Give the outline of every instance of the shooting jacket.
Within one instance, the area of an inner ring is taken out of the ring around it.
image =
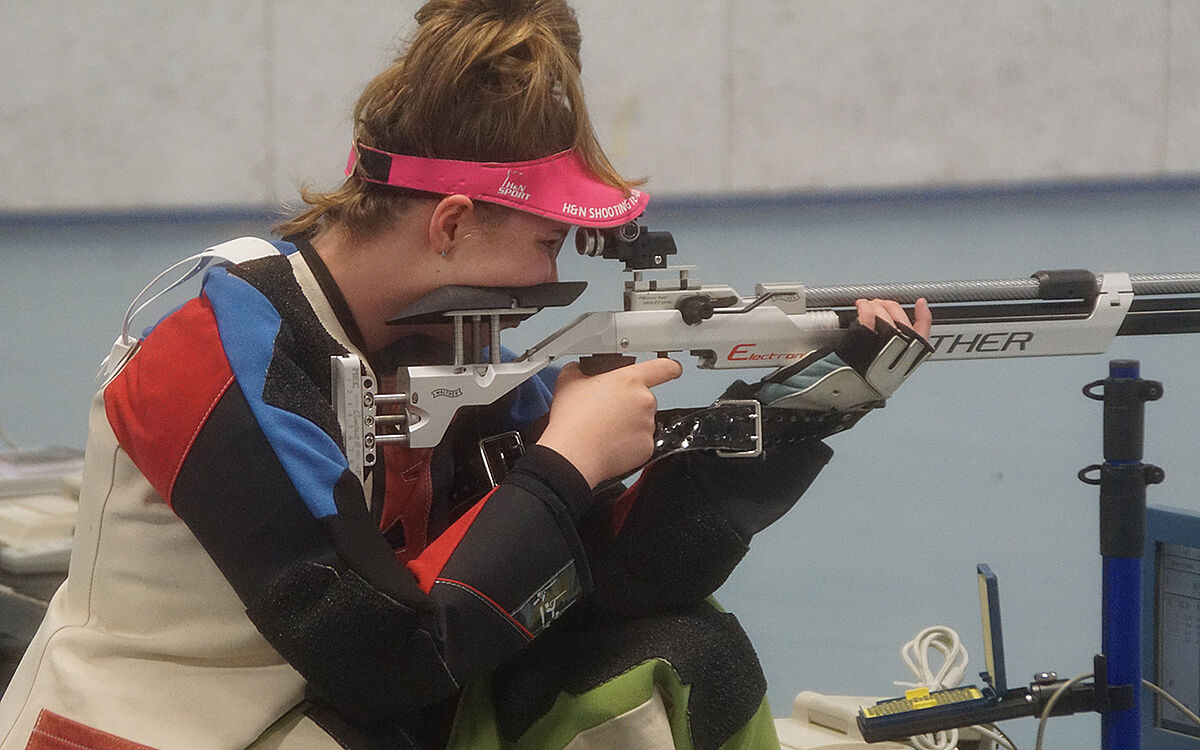
[[[276,243],[282,254],[208,271],[201,294],[158,323],[94,400],[71,570],[0,704],[0,748],[59,747],[58,741],[109,747],[247,747],[300,703],[331,746],[424,744],[438,730],[461,687],[517,653],[574,602],[595,592],[592,616],[621,618],[701,600],[716,588],[744,553],[751,534],[786,511],[829,457],[829,449],[813,441],[783,473],[768,465],[739,480],[738,471],[711,471],[694,455],[665,465],[612,503],[597,505],[583,477],[554,451],[534,446],[497,487],[482,497],[466,492],[455,450],[389,448],[361,483],[349,468],[331,398],[329,356],[362,352],[361,337],[334,281],[308,242]],[[480,430],[520,428],[548,410],[549,389],[536,377],[480,419],[458,419],[447,441],[472,445]],[[685,500],[660,507],[640,502],[648,482],[656,494]],[[748,508],[745,518],[726,519],[740,498]],[[623,546],[652,547],[654,555],[623,553]],[[751,480],[778,473],[765,490]],[[603,570],[596,579],[589,558]]]

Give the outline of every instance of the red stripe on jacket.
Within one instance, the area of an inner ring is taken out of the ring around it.
[[[42,708],[26,746],[26,750],[155,750],[148,746],[133,742],[120,737],[71,720]]]
[[[492,493],[490,492],[465,513],[416,558],[407,563],[407,566],[417,579],[419,587],[428,594],[448,561],[466,534]]]
[[[221,344],[211,305],[204,296],[192,300],[159,324],[142,343],[135,355],[105,390],[104,398],[107,417],[119,443],[137,467],[169,505],[173,486],[184,459],[212,410],[235,378]]]

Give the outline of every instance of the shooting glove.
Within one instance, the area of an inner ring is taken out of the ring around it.
[[[653,461],[681,452],[710,451],[724,457],[749,457],[799,440],[820,439],[849,428],[870,410],[882,404],[933,350],[922,337],[906,325],[898,329],[880,321],[878,333],[855,322],[838,348],[814,351],[793,365],[778,370],[754,385],[736,380],[714,404],[702,409],[673,409],[659,412]]]
[[[817,350],[797,363],[781,369],[764,378],[754,396],[766,405],[815,412],[864,413],[883,404],[909,375],[932,353],[932,347],[915,331],[904,325],[895,328],[881,321],[876,321],[877,330],[872,330],[857,323],[851,325],[842,344],[834,350]]]

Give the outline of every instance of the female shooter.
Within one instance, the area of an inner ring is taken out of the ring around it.
[[[754,747],[776,745],[761,669],[736,619],[706,601],[744,553],[751,536],[788,510],[830,456],[819,429],[786,433],[764,458],[735,463],[697,452],[659,460],[631,490],[606,488],[605,480],[635,471],[653,455],[656,403],[650,389],[681,374],[678,363],[659,358],[589,378],[568,364],[557,377],[537,377],[494,406],[462,411],[436,449],[386,448],[361,480],[350,465],[331,400],[330,357],[355,354],[381,379],[401,366],[447,361],[446,326],[389,326],[387,321],[435,289],[447,286],[524,286],[557,280],[557,255],[570,225],[616,226],[641,214],[649,197],[615,172],[592,133],[580,85],[580,35],[574,15],[562,0],[431,0],[416,13],[418,26],[405,52],[366,87],[355,108],[353,163],[345,182],[331,193],[305,193],[308,209],[279,227],[284,241],[238,241],[237,257],[258,256],[208,271],[200,295],[154,326],[110,375],[93,403],[76,543],[69,574],[0,705],[0,747],[436,747],[563,747],[577,737],[613,746]],[[479,441],[516,429],[530,447],[494,489],[479,470]],[[862,302],[860,342],[876,354],[910,322],[898,305]],[[928,332],[928,312],[919,306],[915,329]]]

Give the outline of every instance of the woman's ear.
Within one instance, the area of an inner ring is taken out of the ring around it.
[[[454,194],[442,198],[431,213],[428,231],[428,239],[433,250],[444,257],[452,251],[455,245],[466,233],[467,226],[475,221],[474,205],[471,199],[461,194]]]

